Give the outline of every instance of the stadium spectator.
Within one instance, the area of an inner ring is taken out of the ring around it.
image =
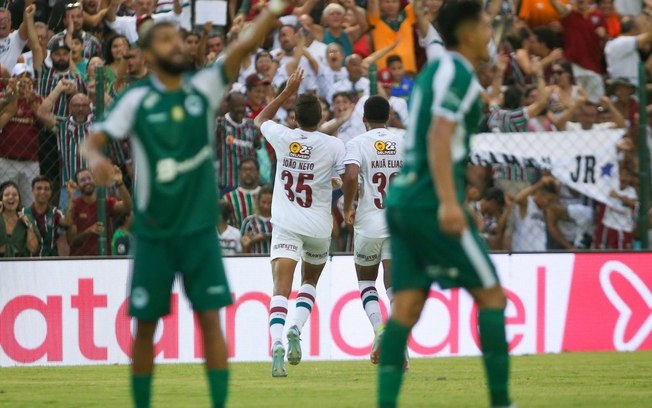
[[[626,78],[617,78],[606,82],[610,85],[613,96],[610,98],[605,98],[604,103],[608,99],[613,104],[603,107],[610,110],[614,107],[617,111],[617,117],[622,116],[625,122],[624,126],[618,126],[623,124],[618,124],[617,128],[626,128],[628,129],[636,123],[636,118],[638,117],[639,105],[636,96],[637,85],[631,82]]]
[[[0,64],[11,70],[17,62],[24,48],[28,44],[30,30],[35,30],[34,21],[35,6],[31,5],[25,8],[23,16],[23,21],[20,25],[19,29],[15,31],[11,32],[11,14],[9,10],[5,8],[0,8]]]
[[[81,193],[81,196],[73,200],[71,205],[66,210],[66,218],[70,220],[70,226],[67,233],[67,238],[71,249],[70,256],[99,256],[98,236],[105,231],[107,237],[112,237],[111,217],[131,211],[132,205],[131,197],[122,180],[122,174],[119,168],[114,166],[113,180],[118,188],[120,199],[110,196],[106,197],[106,213],[107,217],[106,224],[98,220],[96,185],[91,171],[84,168],[78,170],[75,176],[76,186],[71,184],[71,189],[77,187]],[[107,255],[111,255],[111,242],[107,238]],[[70,190],[67,194],[75,194]]]
[[[296,94],[285,100],[283,105],[281,106],[277,112],[275,120],[280,123],[286,121],[289,114],[289,111],[294,109],[296,100]],[[276,95],[280,94],[286,86],[286,83],[284,83],[277,89]]]
[[[513,234],[511,238],[513,252],[544,252],[547,246],[545,211],[554,200],[558,198],[558,194],[555,180],[549,176],[543,176],[537,183],[521,191],[515,198],[515,202],[513,216],[515,220]]]
[[[229,219],[233,218],[233,209],[227,200],[220,200],[219,204],[220,212],[219,223],[217,227],[217,231],[221,249],[221,255],[228,256],[236,255],[242,252],[241,234],[239,229],[228,224]]]
[[[326,65],[322,64],[319,69],[318,78],[318,94],[329,102],[332,100],[331,88],[338,83],[345,80],[348,76],[348,71],[343,67],[344,55],[342,47],[336,43],[332,43],[327,46],[326,53]]]
[[[8,84],[5,94],[7,104],[0,114],[0,128],[2,132],[0,139],[0,168],[3,178],[14,180],[20,188],[21,197],[25,197],[23,204],[29,207],[32,203],[31,190],[31,181],[41,173],[39,162],[39,134],[43,117],[39,115],[39,108],[43,99],[35,93],[33,82],[33,75],[24,64],[16,64],[12,71],[12,77]]]
[[[219,33],[213,33],[208,36],[207,42],[207,62],[212,62],[216,60],[221,54],[225,47],[225,40],[223,35]]]
[[[564,57],[572,63],[573,74],[576,80],[587,92],[587,100],[596,104],[605,93],[603,81],[601,76],[603,72],[602,64],[604,43],[607,39],[606,23],[602,12],[593,6],[593,0],[576,0],[574,7],[564,4],[559,0],[549,0],[560,16],[563,28],[564,46]]]
[[[299,17],[300,30],[300,34],[304,39],[304,44],[308,52],[317,60],[319,65],[327,65],[327,45],[321,41],[318,40],[310,29],[313,20],[307,15],[304,14]]]
[[[82,4],[78,2],[67,4],[63,20],[63,24],[65,25],[66,29],[53,35],[50,40],[48,45],[51,46],[55,43],[65,39],[68,33],[77,33],[80,35],[83,42],[83,58],[89,59],[102,54],[102,46],[99,40],[91,34],[83,30],[83,13]]]
[[[367,28],[367,22],[363,11],[357,8],[353,0],[342,0],[341,3],[332,2],[323,9],[321,25],[313,24],[309,27],[316,39],[327,45],[335,43],[341,47],[344,57],[353,54],[353,46],[360,38]],[[357,19],[358,24],[346,27],[344,20],[347,8],[353,10]]]
[[[251,119],[245,118],[245,108],[246,100],[244,95],[236,92],[230,92],[225,99],[227,106],[227,112],[216,119],[216,141],[217,151],[216,157],[220,158],[218,165],[218,185],[221,196],[233,190],[240,184],[239,177],[241,163],[245,160],[256,156],[256,151],[261,145],[261,135]]]
[[[133,213],[130,211],[121,214],[117,217],[115,222],[116,228],[111,240],[112,252],[113,256],[126,256],[130,254],[131,240],[130,230],[133,222]]]
[[[635,85],[639,85],[639,73],[638,68],[641,61],[640,52],[645,52],[652,44],[652,30],[641,32],[635,19],[627,17],[622,20],[622,35],[607,42],[605,46],[605,56],[607,67],[607,72],[611,78],[625,78]]]
[[[83,56],[83,41],[81,35],[76,32],[65,38],[71,50],[71,69],[73,69],[83,77],[86,81],[87,75],[87,68],[89,60]]]
[[[566,202],[560,198],[560,200],[555,200],[546,208],[545,213],[548,234],[547,245],[547,249],[554,250],[567,249],[565,250],[582,249],[586,249],[590,247],[593,225],[593,209],[589,206],[581,203],[571,202]]]
[[[563,129],[568,131],[591,130],[620,129],[626,128],[626,124],[625,120],[613,103],[609,97],[603,97],[600,101],[604,104],[601,106],[587,102],[578,106],[575,116],[574,121],[568,121]],[[612,121],[600,122],[599,111],[599,106],[603,111],[606,110],[611,114]]]
[[[570,107],[575,99],[586,97],[586,93],[582,87],[575,84],[575,80],[571,64],[565,61],[554,64],[552,69],[551,92],[548,107],[554,114],[559,114]]]
[[[533,34],[530,40],[530,53],[535,57],[539,57],[544,68],[544,76],[547,84],[551,82],[552,76],[552,68],[553,64],[563,57],[563,51],[560,47],[560,40],[558,34],[549,28],[545,27],[540,27],[533,30]],[[549,59],[551,63],[547,63],[546,59]],[[521,66],[524,67],[523,63]]]
[[[399,43],[394,52],[401,57],[405,71],[409,73],[417,73],[416,59],[414,49],[414,36],[412,27],[416,22],[413,10],[413,5],[409,2],[402,10],[400,0],[369,0],[367,4],[367,18],[370,25],[374,27],[372,34],[374,46],[376,50],[384,48],[390,45],[398,39]],[[379,70],[386,67],[385,61],[381,60],[378,65]]]
[[[129,50],[129,44],[126,37],[118,35],[110,38],[105,42],[104,56],[105,66],[105,78],[107,85],[107,89],[111,89],[116,81],[122,79],[126,74],[128,69],[127,62],[125,58]]]
[[[611,202],[607,204],[602,221],[603,228],[602,231],[603,235],[600,237],[598,242],[599,248],[606,249],[631,249],[632,247],[635,214],[635,210],[638,204],[638,195],[636,190],[633,186],[634,182],[633,178],[634,174],[628,168],[622,168],[619,173],[620,181],[619,189],[610,191]]]
[[[559,22],[560,18],[560,14],[550,2],[550,0],[522,0],[520,4],[519,17],[532,28],[536,28],[550,25]],[[561,3],[567,4],[569,0],[561,0]]]
[[[82,144],[90,132],[90,128],[93,122],[91,112],[91,100],[85,95],[79,92],[71,98],[70,105],[71,114],[66,117],[56,117],[52,111],[55,102],[61,93],[65,93],[72,84],[61,81],[53,91],[43,102],[39,110],[43,122],[47,127],[51,128],[56,135],[59,154],[59,160],[61,171],[60,179],[62,184],[59,207],[65,211],[69,202],[65,185],[73,179],[78,170],[88,166],[82,156]]]
[[[68,220],[66,220],[62,211],[58,208],[50,204],[53,190],[51,180],[44,176],[37,176],[32,182],[32,192],[34,200],[32,206],[25,209],[25,214],[34,220],[35,224],[38,229],[41,240],[40,245],[39,256],[44,257],[51,257],[59,255],[58,247],[60,231],[68,227]]]
[[[229,220],[231,225],[239,229],[241,227],[243,220],[254,213],[256,198],[260,190],[259,179],[259,166],[257,161],[252,158],[248,158],[241,161],[239,167],[239,186],[234,190],[222,197],[228,202],[232,209],[232,216]]]
[[[24,213],[20,193],[16,184],[10,180],[0,185],[0,211],[2,215],[0,218],[0,257],[28,257],[37,254],[39,250],[40,237],[34,219]]]
[[[316,92],[318,87],[317,84],[317,76],[319,72],[319,63],[313,54],[311,54],[306,46],[305,38],[301,32],[298,32],[294,26],[285,25],[279,31],[279,41],[281,49],[272,51],[274,58],[278,63],[278,69],[272,83],[278,88],[288,80],[289,76],[299,68],[304,70],[306,77],[299,92],[300,93]]]
[[[389,69],[386,68],[378,72],[378,86],[379,95],[386,97],[390,105],[390,117],[388,121],[388,126],[391,128],[397,128],[404,129],[409,117],[408,110],[408,104],[406,100],[400,97],[393,96],[389,96],[390,93],[395,84],[394,79]],[[366,101],[368,97],[363,97],[358,102],[354,110],[357,112]]]
[[[246,79],[246,96],[247,96],[245,117],[249,119],[254,119],[264,108],[267,102],[266,98],[271,82],[261,74],[255,73],[250,75]]]
[[[511,203],[507,203],[505,193],[497,187],[491,187],[486,190],[479,201],[472,202],[472,206],[478,227],[478,231],[486,241],[489,248],[493,250],[499,250],[504,249],[504,237],[507,221],[511,214],[512,208]]]
[[[391,89],[390,96],[403,98],[408,102],[414,85],[414,80],[406,75],[404,70],[402,61],[400,56],[396,55],[390,55],[386,60],[388,69],[390,70],[394,83]]]
[[[621,33],[621,23],[620,18],[616,12],[614,6],[614,0],[597,0],[598,7],[603,14],[604,15],[608,38],[612,39],[618,37]]]
[[[345,64],[346,70],[348,74],[346,78],[337,82],[333,85],[331,85],[330,92],[326,97],[332,102],[336,93],[347,92],[351,95],[352,101],[355,103],[361,96],[369,96],[370,88],[369,89],[370,83],[369,79],[363,76],[362,67],[362,59],[358,54],[353,54],[346,57]]]
[[[248,254],[269,255],[270,249],[272,232],[271,213],[271,208],[273,189],[269,186],[262,186],[257,196],[255,213],[244,219],[241,229],[241,240],[243,252]]]
[[[124,57],[127,61],[127,74],[122,78],[117,78],[113,85],[113,89],[109,90],[114,94],[115,94],[129,85],[137,81],[146,77],[149,73],[149,71],[146,65],[142,52],[136,45],[130,47],[125,57]],[[88,85],[90,94],[90,80]]]
[[[434,27],[436,19],[445,1],[443,0],[431,0],[427,1],[421,0],[415,0],[413,9],[417,23],[419,45],[425,49],[425,53],[428,61],[432,61],[445,51],[444,43],[439,33]]]
[[[359,128],[355,126],[352,117],[354,106],[353,101],[350,93],[345,91],[337,92],[333,97],[332,110],[333,114],[333,118],[329,121],[321,125],[320,132],[336,136],[345,143],[361,133],[358,132]]]
[[[156,1],[152,0],[136,0],[134,3],[134,16],[117,16],[116,14],[120,5],[120,1],[112,1],[108,11],[105,16],[105,23],[117,34],[126,37],[130,44],[135,43],[138,39],[138,29],[143,20],[152,19],[156,22],[161,21],[168,21],[180,23],[180,16],[182,12],[181,0],[173,0],[173,11],[154,14],[156,5]]]
[[[49,39],[50,38],[47,25],[42,22],[35,22],[35,27],[38,40],[38,44],[41,51],[46,57],[44,62],[47,67],[51,69],[52,63],[50,56],[50,51],[48,47]],[[34,71],[33,60],[33,53],[30,45],[30,51],[24,53],[19,57],[18,62],[24,63]]]

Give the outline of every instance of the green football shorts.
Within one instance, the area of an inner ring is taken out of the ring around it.
[[[221,257],[219,241],[215,230],[208,230],[189,235],[165,239],[152,239],[141,237],[135,238],[134,257],[131,280],[129,315],[144,321],[155,320],[169,314],[172,288],[175,276],[179,273],[183,281],[184,290],[195,311],[215,310],[231,304],[232,300]]]
[[[440,231],[436,209],[394,208],[390,207],[387,211],[392,257],[392,285],[394,292],[413,289],[428,290],[433,282],[445,289],[459,287],[470,289],[487,288],[497,285],[499,281],[493,264],[490,259],[484,242],[477,232],[469,215],[468,219],[470,227],[458,239]]]

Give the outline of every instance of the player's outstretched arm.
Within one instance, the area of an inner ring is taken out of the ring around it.
[[[272,0],[269,4],[267,8],[263,9],[256,19],[241,32],[237,41],[231,44],[225,52],[226,56],[223,63],[224,69],[228,80],[232,81],[237,78],[242,60],[259,46],[270,31],[277,26],[279,17],[287,7],[287,2],[283,0]]]
[[[303,69],[299,69],[290,76],[284,89],[275,99],[264,108],[254,120],[255,125],[259,128],[261,127],[263,123],[274,118],[278,110],[288,98],[296,93],[303,79]]]
[[[451,138],[458,124],[441,116],[435,116],[428,133],[428,160],[430,170],[440,204],[438,216],[441,230],[446,233],[457,237],[468,227],[466,217],[456,197],[456,190],[453,177],[453,162],[451,154]]]

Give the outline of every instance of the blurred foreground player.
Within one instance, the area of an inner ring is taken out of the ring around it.
[[[224,407],[227,395],[228,374],[226,345],[220,327],[218,309],[231,303],[232,299],[222,264],[215,227],[217,223],[217,194],[213,163],[214,117],[219,103],[227,88],[227,82],[236,77],[243,57],[253,51],[276,22],[277,15],[286,7],[282,1],[273,1],[252,26],[255,30],[243,32],[222,61],[192,75],[183,75],[186,68],[183,42],[175,24],[161,22],[142,27],[139,41],[144,57],[154,72],[150,77],[134,84],[117,99],[111,111],[89,139],[84,151],[99,184],[109,183],[112,167],[107,158],[99,153],[109,137],[120,140],[130,134],[138,176],[134,225],[135,249],[130,294],[130,315],[137,319],[137,332],[133,347],[132,390],[136,408],[150,407],[151,382],[154,356],[153,339],[158,320],[170,312],[170,297],[176,270],[181,272],[185,292],[197,313],[202,333],[207,372],[213,407]]]
[[[481,346],[492,407],[507,407],[511,405],[508,389],[509,359],[505,333],[504,311],[506,299],[482,239],[477,233],[470,212],[464,208],[466,165],[470,136],[478,130],[482,113],[482,106],[479,94],[482,89],[474,73],[474,65],[489,58],[487,46],[492,34],[490,23],[479,2],[464,0],[445,5],[438,16],[438,27],[448,50],[425,68],[418,78],[412,98],[412,107],[406,140],[405,167],[393,184],[387,199],[387,215],[390,232],[393,264],[392,277],[394,299],[391,317],[387,323],[381,344],[378,395],[379,407],[395,407],[403,375],[404,352],[409,333],[420,317],[432,283],[436,282],[443,288],[463,287],[471,294],[479,308],[478,319]]]

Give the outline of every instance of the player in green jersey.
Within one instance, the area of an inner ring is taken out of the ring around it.
[[[378,396],[380,407],[395,407],[403,375],[404,353],[409,333],[420,317],[432,283],[436,281],[442,288],[463,287],[471,294],[479,308],[478,319],[481,346],[492,407],[507,407],[511,405],[508,389],[509,360],[505,331],[504,311],[506,299],[484,244],[476,231],[470,212],[464,206],[466,163],[471,135],[478,131],[482,110],[480,95],[481,88],[474,73],[474,66],[489,59],[487,47],[493,31],[479,1],[463,0],[446,4],[439,14],[438,26],[448,50],[426,67],[418,77],[412,96],[412,109],[405,142],[407,151],[403,170],[393,184],[386,202],[393,261],[392,280],[395,293],[391,317],[386,326],[381,345]]]
[[[144,57],[153,70],[151,76],[135,83],[117,98],[110,112],[89,137],[84,151],[97,183],[107,185],[113,167],[100,152],[110,138],[121,139],[130,136],[138,178],[135,184],[136,207],[134,213],[134,260],[131,281],[129,314],[137,319],[137,332],[133,347],[132,386],[134,402],[137,408],[149,407],[154,357],[153,339],[158,320],[170,312],[170,296],[176,272],[181,272],[185,292],[198,316],[202,333],[207,372],[213,407],[223,407],[226,400],[228,379],[227,350],[220,326],[218,309],[231,303],[231,295],[222,264],[215,228],[218,213],[216,183],[213,165],[214,117],[229,81],[237,77],[242,59],[256,48],[276,24],[278,15],[287,7],[283,0],[273,0],[252,24],[226,52],[224,59],[194,74],[185,74],[186,58],[181,37],[176,25],[168,22],[151,23],[141,29],[139,43]]]

